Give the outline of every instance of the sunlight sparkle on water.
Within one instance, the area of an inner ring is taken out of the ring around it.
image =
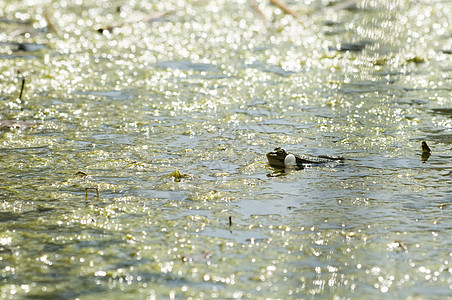
[[[448,30],[450,9],[444,2],[420,3],[360,1],[355,9],[337,9],[321,1],[287,2],[300,16],[298,20],[263,0],[256,4],[268,21],[260,18],[247,0],[186,3],[182,0],[160,2],[76,1],[53,2],[48,11],[58,32],[48,30],[43,8],[31,0],[22,3],[6,0],[2,18],[14,23],[0,21],[5,41],[45,44],[46,48],[35,52],[18,51],[2,46],[3,63],[0,110],[2,120],[38,120],[42,125],[27,129],[1,129],[2,177],[0,222],[6,229],[0,237],[3,284],[0,290],[6,296],[43,298],[76,297],[115,297],[126,292],[130,297],[169,298],[262,298],[294,298],[401,297],[410,296],[410,288],[428,281],[428,286],[415,292],[421,297],[438,297],[450,293],[451,279],[447,259],[451,252],[433,246],[448,240],[447,225],[448,166],[449,92],[447,88],[450,44],[444,37]],[[265,154],[280,145],[295,154],[345,156],[344,165],[315,167],[268,178],[275,170],[268,166]],[[434,151],[429,161],[421,162],[419,141],[426,139]],[[21,75],[28,79],[22,101],[17,101]],[[99,199],[91,192],[85,201],[84,187],[100,187]],[[179,181],[170,175],[177,170],[190,176]],[[87,179],[75,176],[80,170],[90,175]],[[435,252],[436,262],[424,253]],[[16,285],[11,280],[31,283]],[[58,267],[70,264],[70,269]]]

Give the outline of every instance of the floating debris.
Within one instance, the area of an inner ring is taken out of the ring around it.
[[[165,177],[169,177],[175,182],[180,182],[184,180],[185,179],[193,179],[193,176],[189,174],[180,173],[178,170],[176,170],[171,173],[163,176],[165,179]]]
[[[97,28],[95,28],[96,31],[101,34],[107,34],[112,32],[114,28],[120,27],[123,25],[112,26],[114,25],[109,25],[109,26]]]
[[[447,203],[443,203],[439,205],[440,210],[442,210],[451,204]]]
[[[421,57],[417,56],[412,56],[414,57],[411,57],[407,59],[406,60],[407,63],[413,63],[417,64],[424,63],[425,61],[425,59]]]
[[[91,176],[86,173],[82,171],[78,171],[75,175],[81,177],[83,179],[89,178]]]

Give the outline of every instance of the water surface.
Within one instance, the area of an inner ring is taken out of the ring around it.
[[[286,1],[299,16],[298,20],[264,1],[257,3],[266,20],[262,19],[247,1],[185,1],[145,2],[99,1],[22,2],[1,0],[0,25],[0,118],[4,123],[35,122],[16,128],[0,127],[0,292],[2,298],[79,299],[290,298],[397,298],[444,299],[452,296],[451,239],[451,139],[452,135],[450,5],[445,1],[392,2],[358,1],[354,7],[328,6],[322,1]],[[265,154],[278,146],[299,154],[345,156],[345,164],[309,168],[276,177],[266,176],[276,171],[267,165]],[[424,139],[432,149],[432,156],[422,162],[420,145]],[[27,79],[23,97],[18,99],[22,77]]]

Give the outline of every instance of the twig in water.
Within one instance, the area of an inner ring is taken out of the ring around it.
[[[279,0],[270,0],[271,3],[278,7],[283,11],[288,14],[293,16],[294,17],[298,19],[299,17],[297,13],[296,13],[292,10],[283,2]]]
[[[258,16],[267,24],[269,24],[270,23],[266,16],[264,14],[259,8],[257,2],[254,0],[250,0],[250,4],[253,9]]]
[[[48,10],[45,10],[43,15],[47,23],[47,27],[49,31],[50,32],[54,32],[58,34],[60,32],[58,27],[57,27],[53,21],[52,15],[50,14]]]
[[[19,100],[22,100],[22,97],[25,84],[25,78],[22,78],[22,83],[20,92],[19,96]]]
[[[174,12],[175,11],[167,11],[163,12],[154,14],[151,14],[146,17],[141,21],[145,22],[152,22],[162,18]]]
[[[85,188],[85,201],[87,201],[88,197],[88,190],[91,189],[96,190],[97,195],[97,199],[99,202],[99,191],[98,187],[93,187],[91,188]]]

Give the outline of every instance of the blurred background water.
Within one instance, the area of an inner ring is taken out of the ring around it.
[[[452,297],[451,156],[452,126],[451,73],[452,69],[451,8],[449,1],[284,1],[290,12],[267,1],[80,1],[0,0],[0,229],[0,294],[2,298],[79,299],[292,298],[388,298],[443,299]],[[309,168],[276,177],[266,176],[275,171],[267,164],[265,154],[278,145],[295,154],[345,156],[345,164]],[[425,139],[433,153],[425,162],[421,159],[421,143]],[[23,94],[19,100],[22,78],[26,78]]]

